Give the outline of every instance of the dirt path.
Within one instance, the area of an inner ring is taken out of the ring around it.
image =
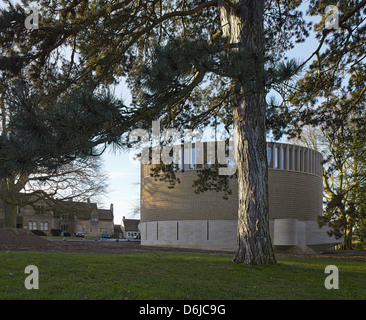
[[[84,253],[107,254],[122,254],[159,251],[172,251],[207,252],[202,250],[185,249],[142,246],[136,241],[120,241],[100,240],[96,241],[92,240],[48,240],[45,238],[35,235],[31,232],[24,229],[0,228],[0,250],[13,251],[28,251],[51,252],[71,252]]]
[[[149,252],[153,253],[164,252],[201,252],[222,253],[224,252],[217,252],[193,249],[166,248],[162,247],[141,246],[140,242],[114,241],[105,241],[101,240],[97,241],[79,240],[70,241],[56,240],[51,241],[33,234],[32,232],[24,229],[0,228],[0,250],[5,251],[27,251],[50,252],[71,252],[82,253],[105,254],[123,254]],[[277,253],[276,257],[286,257],[290,256],[307,257],[313,256],[326,257],[337,257],[341,258],[348,257],[359,258],[366,261],[366,250],[360,251],[352,250],[354,251],[330,251],[319,254],[291,254]]]

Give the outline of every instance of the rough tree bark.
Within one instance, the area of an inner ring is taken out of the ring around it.
[[[15,203],[15,198],[19,193],[22,188],[23,188],[24,184],[20,182],[16,183],[11,179],[4,179],[0,184],[0,190],[1,198],[0,200],[2,208],[2,215],[3,223],[2,227],[7,227],[16,228],[17,224],[17,206]]]
[[[226,1],[220,1],[220,12],[223,35],[228,38],[231,49],[245,53],[246,61],[245,69],[247,74],[241,76],[236,82],[233,95],[236,107],[233,111],[234,133],[235,153],[238,171],[238,242],[237,252],[233,259],[234,262],[239,262],[250,265],[262,265],[276,263],[269,232],[268,203],[268,181],[266,139],[265,123],[266,111],[264,79],[264,41],[263,28],[264,0],[232,0],[229,5]]]
[[[16,228],[17,224],[17,213],[16,206],[9,203],[5,203],[4,207],[3,205],[4,215],[4,227]]]

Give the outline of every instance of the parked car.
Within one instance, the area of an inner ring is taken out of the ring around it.
[[[102,238],[110,238],[110,237],[109,233],[105,232],[102,234]]]
[[[78,231],[75,233],[75,237],[80,237],[84,238],[84,236],[85,236],[83,232]]]

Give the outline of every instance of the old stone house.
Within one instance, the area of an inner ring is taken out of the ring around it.
[[[60,233],[62,235],[73,235],[78,231],[83,232],[86,237],[101,237],[102,233],[107,232],[112,236],[114,232],[114,223],[113,204],[111,204],[109,209],[102,209],[98,208],[97,204],[89,201],[83,202],[51,200],[39,200],[33,203],[21,206],[17,206],[17,228],[22,228],[30,230],[40,230],[49,235]],[[2,210],[0,206],[0,216],[2,216]],[[24,201],[26,204],[32,201]]]

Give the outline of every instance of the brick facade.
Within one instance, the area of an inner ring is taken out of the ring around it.
[[[238,206],[237,193],[237,182],[235,178],[230,181],[230,186],[233,192],[227,201],[223,199],[223,193],[212,191],[207,191],[201,194],[196,194],[192,185],[197,176],[197,168],[176,173],[181,182],[173,188],[168,188],[167,182],[157,181],[149,175],[150,165],[142,165],[141,170],[141,240],[144,245],[167,245],[185,247],[195,247],[226,250],[235,248],[236,240],[237,210]],[[278,144],[268,143],[268,158],[269,166],[268,175],[270,228],[274,244],[305,247],[311,243],[312,247],[326,245],[336,240],[325,237],[327,229],[318,229],[316,221],[318,216],[322,214],[322,176],[321,154],[308,148],[285,144]]]

